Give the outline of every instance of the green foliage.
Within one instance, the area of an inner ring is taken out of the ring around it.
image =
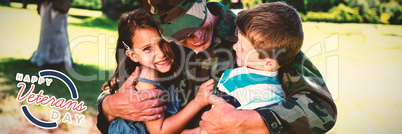
[[[242,0],[244,10],[245,9],[247,9],[252,8],[257,5],[263,2],[261,1],[263,0]]]
[[[304,22],[308,21],[306,20],[307,18],[305,14],[301,12],[298,12],[303,22]]]
[[[76,23],[72,22],[68,24],[72,25],[88,27],[99,27],[105,29],[107,29],[113,31],[117,31],[118,20],[111,19],[105,15],[103,15],[99,17],[89,17],[76,15],[69,15],[72,17],[76,18],[80,18],[84,19],[83,22],[79,23]]]
[[[100,10],[102,7],[102,1],[100,0],[73,0],[72,4],[71,5],[72,7],[79,8],[94,10]]]
[[[344,3],[344,0],[242,0],[243,4],[243,6],[245,9],[254,7],[260,3],[268,3],[275,2],[279,1],[287,3],[287,4],[292,6],[298,10],[300,12],[305,13],[308,11],[313,11],[317,12],[320,11],[325,12],[329,10],[331,8],[341,3]]]
[[[122,7],[121,5],[120,9],[122,12],[122,13],[131,11],[140,7],[141,5],[139,1],[140,0],[121,0],[122,4]]]
[[[298,11],[304,13],[306,13],[307,9],[306,11],[306,4],[305,6],[304,1],[300,0],[282,0],[282,1],[287,3],[289,5],[293,7]]]
[[[343,4],[339,4],[338,6],[333,8],[328,11],[330,12],[308,12],[306,16],[305,20],[309,21],[328,22],[348,23],[352,22],[356,23],[360,23],[363,22],[363,18],[360,15],[358,11],[358,9],[351,8],[346,6]]]
[[[306,11],[322,12],[326,12],[333,7],[339,5],[337,4],[343,3],[343,0],[304,0],[304,3]]]
[[[229,8],[231,8],[231,0],[207,0],[207,2],[218,2],[224,5]]]
[[[242,0],[244,9],[251,8],[263,2],[267,3],[280,1],[284,2],[293,7],[297,9],[303,20],[304,21],[336,22],[343,23],[383,23],[398,24],[402,24],[402,0]],[[229,0],[208,0],[215,2],[227,3],[224,5],[228,6],[230,2]]]
[[[123,5],[127,5],[136,6],[140,6],[140,2],[137,0],[121,0]]]
[[[96,10],[101,10],[102,8],[102,0],[73,0],[72,5],[72,7],[85,9]],[[140,6],[140,2],[137,0],[121,0],[122,5],[121,10],[128,10],[126,11],[132,10],[139,7]]]
[[[293,7],[298,11],[304,13],[304,14],[306,13],[305,4],[303,0],[265,0],[265,3],[278,2],[276,1],[284,2]]]
[[[377,9],[375,8],[371,8],[373,9],[368,9],[367,13],[363,14],[363,16],[362,16],[364,20],[363,22],[366,23],[380,23],[380,18],[377,12]]]
[[[348,6],[352,8],[358,8],[359,12],[359,13],[363,18],[365,23],[378,23],[380,22],[379,17],[379,15],[377,11],[377,8],[380,3],[380,1],[378,0],[345,0]]]
[[[398,24],[402,24],[402,6],[398,3],[394,1],[390,1],[392,2],[384,3],[380,4],[379,9],[380,14],[381,12],[382,18],[380,19],[384,19],[383,16],[384,14],[389,15],[389,19],[385,20],[382,20],[383,23]]]
[[[316,12],[320,11],[325,12],[329,10],[331,8],[340,4],[341,3],[345,3],[345,0],[242,0],[244,10],[245,9],[247,9],[252,8],[257,5],[261,3],[268,3],[275,2],[279,1],[287,3],[287,4],[292,6],[295,8],[300,12],[305,13],[308,11],[316,11]],[[232,0],[207,0],[207,2],[219,2],[225,5],[225,6],[230,7],[231,1]]]

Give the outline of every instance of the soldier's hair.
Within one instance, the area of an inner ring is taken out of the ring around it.
[[[131,60],[124,52],[128,49],[124,45],[125,42],[130,48],[133,48],[133,43],[132,38],[134,37],[136,29],[156,29],[156,25],[151,21],[147,12],[143,8],[139,8],[121,16],[118,25],[118,37],[115,54],[115,58],[117,65],[115,71],[108,80],[102,87],[102,91],[109,91],[109,93],[114,94],[119,88],[134,71],[137,66],[141,66],[142,65]],[[160,40],[164,43],[160,43],[159,46],[166,57],[170,59],[176,59],[172,45],[167,47],[168,44],[164,40]],[[178,66],[176,62],[174,62],[171,69],[168,73],[174,73]],[[164,74],[165,76],[168,74]],[[164,85],[165,83],[161,83]]]
[[[273,3],[266,3],[260,4],[253,8],[248,10],[244,10],[238,13],[238,17],[236,19],[236,24],[238,28],[240,34],[244,35],[252,44],[255,49],[256,47],[260,59],[267,58],[272,58],[278,60],[278,64],[282,66],[290,63],[300,50],[302,46],[304,36],[302,26],[302,22],[300,17],[297,11],[293,8],[285,3],[281,2],[275,2]]]

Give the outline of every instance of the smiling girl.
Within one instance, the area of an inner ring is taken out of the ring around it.
[[[159,88],[167,92],[165,94],[169,99],[165,102],[166,108],[165,114],[161,114],[161,118],[153,121],[141,122],[130,121],[118,118],[112,121],[109,127],[109,133],[177,133],[181,132],[188,122],[204,107],[208,105],[209,99],[214,81],[210,80],[206,82],[201,86],[195,99],[191,101],[188,105],[179,112],[180,109],[177,94],[174,87],[178,85],[176,78],[178,67],[178,56],[174,56],[178,53],[176,45],[168,43],[161,39],[155,26],[144,9],[140,8],[122,16],[119,22],[118,30],[119,34],[116,49],[116,55],[117,67],[114,73],[105,85],[103,91],[108,90],[111,94],[115,93],[128,77],[132,73],[141,66],[141,74],[134,86],[136,90],[145,90]],[[167,77],[171,79],[160,81],[160,78],[165,78]]]

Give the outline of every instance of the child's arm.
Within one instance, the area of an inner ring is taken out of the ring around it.
[[[150,133],[178,133],[183,130],[186,125],[201,109],[209,104],[209,97],[211,93],[212,87],[213,89],[214,80],[212,79],[202,84],[195,99],[191,101],[190,102],[185,108],[181,110],[176,114],[165,119],[164,114],[164,113],[160,114],[163,116],[160,119],[152,121],[149,121],[145,122],[146,125]],[[155,73],[148,73],[153,71],[155,70],[143,68],[140,75],[141,78],[146,78],[152,80],[156,80],[157,74]],[[157,88],[156,86],[148,83],[140,82],[135,86],[140,90],[154,89]],[[141,75],[144,72],[145,75]]]
[[[207,134],[207,132],[202,130],[200,127],[196,127],[198,128],[191,129],[187,129],[182,131],[181,134]]]
[[[181,110],[176,114],[165,119],[163,113],[161,118],[157,120],[153,121],[149,121],[145,123],[150,133],[178,133],[183,130],[186,125],[201,109],[209,104],[209,96],[213,87],[213,81],[212,79],[202,84],[196,97],[196,98],[191,101],[190,102],[185,108]]]
[[[139,77],[142,78],[148,79],[154,81],[158,81],[158,75],[156,71],[148,67],[143,67],[145,66],[141,67],[141,71]],[[156,85],[149,83],[137,81],[138,82],[135,86],[136,90],[143,90],[154,89],[159,88]]]

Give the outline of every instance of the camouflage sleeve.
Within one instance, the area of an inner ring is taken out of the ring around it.
[[[295,94],[285,100],[280,102],[275,105],[270,106],[261,108],[256,110],[262,117],[265,123],[271,134],[282,133],[301,133],[299,132],[308,133],[325,133],[333,127],[335,123],[336,118],[327,113],[334,112],[332,108],[327,109],[319,104],[323,103],[327,103],[319,98],[317,98],[314,94],[310,93],[298,93],[300,94]]]
[[[279,72],[279,78],[281,79],[281,83],[286,95],[284,100],[274,105],[263,107],[256,110],[262,117],[270,133],[298,133],[302,132],[311,133],[323,133],[329,131],[335,124],[337,112],[335,104],[324,81],[323,80],[321,75],[308,58],[301,52],[300,52],[289,65],[282,66]]]
[[[97,116],[97,127],[100,132],[104,134],[109,132],[108,131],[108,130],[110,123],[107,121],[106,116],[104,116],[102,108],[102,103],[105,97],[109,95],[111,95],[104,92],[102,92],[97,99],[97,103],[98,111],[99,112]]]

